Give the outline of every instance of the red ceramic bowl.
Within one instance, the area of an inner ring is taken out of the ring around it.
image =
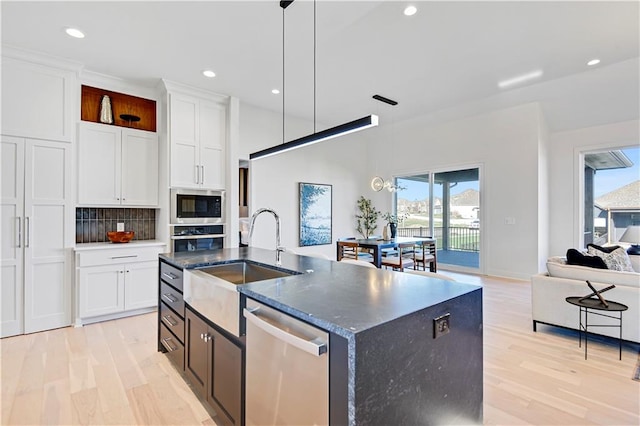
[[[128,243],[134,236],[134,231],[110,231],[106,233],[108,238],[112,243]]]

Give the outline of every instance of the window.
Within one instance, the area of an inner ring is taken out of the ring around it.
[[[640,225],[640,147],[630,147],[621,149],[584,153],[584,245],[591,243],[600,245],[608,243],[616,243],[622,235],[626,228],[631,225]]]

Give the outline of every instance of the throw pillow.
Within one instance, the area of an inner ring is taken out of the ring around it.
[[[588,253],[599,257],[603,259],[608,269],[613,270],[629,272],[634,272],[631,261],[625,249],[621,247],[619,247],[609,253],[599,250],[591,246],[592,247],[588,247]]]
[[[567,260],[567,264],[574,265],[585,266],[600,269],[607,269],[607,266],[603,259],[597,256],[593,255],[584,254],[579,251],[575,249],[568,249],[566,254]]]
[[[605,247],[596,245],[591,243],[590,243],[588,244],[587,245],[587,249],[591,248],[591,247],[595,249],[605,253],[610,253],[619,248],[621,247],[617,245],[613,246],[609,246]]]

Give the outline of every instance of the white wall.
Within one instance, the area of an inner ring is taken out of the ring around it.
[[[365,144],[366,131],[334,139],[274,156],[250,161],[250,214],[262,207],[273,208],[281,218],[282,245],[303,254],[312,252],[323,253],[335,259],[335,239],[355,235],[356,201],[368,184]],[[298,248],[299,210],[298,182],[330,184],[332,188],[333,221],[332,226],[332,244]],[[248,158],[250,153],[282,142],[282,115],[244,104],[240,105],[240,146],[241,158]],[[275,249],[275,222],[272,216],[264,214],[257,219],[251,246]],[[287,117],[287,141],[313,132],[313,127],[309,123]]]
[[[481,167],[481,230],[484,273],[491,275],[527,279],[538,270],[539,243],[538,230],[540,217],[538,196],[540,176],[538,157],[540,145],[540,111],[537,104],[528,104],[441,124],[430,124],[427,117],[395,124],[393,143],[380,148],[371,155],[369,176],[373,174],[376,167],[383,177],[414,174],[451,168]],[[391,196],[387,194],[375,197],[385,211],[391,206]],[[515,218],[515,224],[506,226],[505,221],[507,217]]]
[[[631,120],[623,122],[558,133],[550,135],[550,208],[551,214],[549,231],[550,237],[549,254],[554,255],[564,255],[568,248],[577,248],[582,247],[583,238],[582,233],[583,226],[582,211],[584,184],[581,177],[583,165],[579,160],[580,152],[636,146],[640,145],[640,120]]]

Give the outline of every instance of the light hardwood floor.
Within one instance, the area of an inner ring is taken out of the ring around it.
[[[216,424],[163,354],[156,352],[156,314],[148,314],[77,328],[67,328],[0,340],[1,350],[1,425],[26,424],[72,424],[211,425]],[[577,334],[540,325],[537,333],[532,333],[530,311],[530,284],[526,282],[458,274],[446,272],[460,281],[482,284],[484,288],[484,423],[490,425],[589,425],[640,425],[640,382],[630,380],[638,358],[638,345],[624,344],[622,361],[618,360],[617,345],[604,339],[589,345],[589,359],[585,361],[583,349],[578,348]]]

